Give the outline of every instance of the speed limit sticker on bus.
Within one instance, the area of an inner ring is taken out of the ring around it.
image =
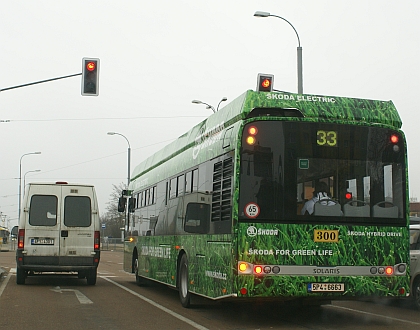
[[[249,218],[254,218],[258,217],[258,216],[260,212],[260,207],[255,203],[248,203],[245,207],[244,211],[246,216]]]

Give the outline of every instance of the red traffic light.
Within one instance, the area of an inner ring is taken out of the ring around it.
[[[86,65],[86,69],[89,71],[94,71],[96,67],[96,62],[89,61],[91,62],[87,62]]]
[[[260,92],[270,92],[274,89],[273,88],[274,75],[268,74],[263,74],[259,73],[257,79],[257,91]]]
[[[99,93],[99,66],[100,62],[99,58],[82,58],[82,87],[81,94],[84,96],[97,96]]]
[[[263,80],[261,84],[263,88],[267,88],[270,87],[271,83],[271,81],[267,78]]]

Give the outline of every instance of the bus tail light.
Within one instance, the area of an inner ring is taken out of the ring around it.
[[[25,231],[24,229],[19,229],[18,234],[18,248],[20,249],[24,249],[24,245]]]
[[[95,231],[94,234],[94,250],[99,250],[100,248],[100,231]]]
[[[398,135],[394,134],[393,133],[390,137],[390,140],[392,144],[397,144],[399,140],[399,139]]]
[[[258,275],[261,274],[262,274],[263,271],[263,267],[258,265],[257,264],[254,268],[254,273]]]
[[[253,270],[253,266],[250,264],[246,262],[239,261],[238,264],[238,274],[244,275],[245,274],[252,274]]]
[[[247,130],[248,136],[246,138],[246,143],[249,145],[254,145],[256,142],[256,135],[258,134],[258,130],[256,126],[250,126]]]

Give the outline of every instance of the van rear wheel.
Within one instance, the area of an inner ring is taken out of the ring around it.
[[[87,284],[90,285],[94,285],[96,284],[97,274],[97,268],[94,269],[89,271],[88,271],[86,275],[87,280]]]
[[[19,267],[17,267],[16,272],[16,283],[20,285],[21,284],[25,284],[26,272],[26,271]]]

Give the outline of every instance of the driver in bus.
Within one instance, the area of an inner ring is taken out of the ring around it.
[[[315,188],[313,194],[313,198],[309,200],[306,202],[301,210],[301,215],[305,215],[307,214],[312,215],[314,211],[314,206],[316,202],[324,200],[326,201],[322,202],[321,203],[321,204],[326,205],[333,205],[337,204],[333,201],[332,201],[330,196],[329,193],[328,185],[324,182],[318,182],[315,186]]]

